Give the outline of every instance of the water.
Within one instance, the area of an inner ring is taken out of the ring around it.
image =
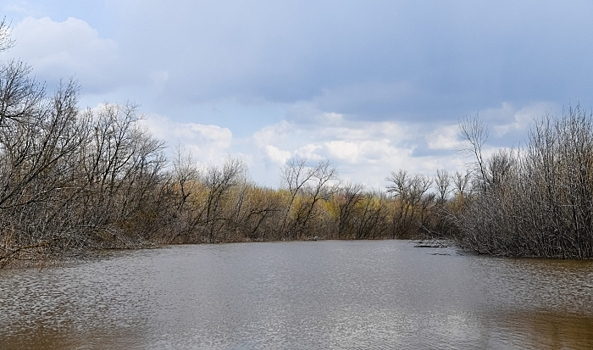
[[[593,262],[490,258],[460,254],[452,248],[415,248],[412,243],[403,241],[327,241],[180,246],[153,250],[114,252],[99,260],[58,268],[0,271],[0,349],[435,349],[593,349]]]

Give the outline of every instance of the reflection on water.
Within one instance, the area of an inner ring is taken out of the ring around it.
[[[520,312],[515,314],[499,315],[494,321],[500,329],[516,339],[515,343],[524,347],[534,349],[593,349],[593,317],[575,314],[536,312]]]
[[[593,349],[593,262],[516,259],[502,259],[461,255],[449,248],[415,248],[409,242],[395,241],[346,242],[329,241],[183,246],[141,251],[116,252],[99,261],[81,263],[72,267],[31,270],[0,271],[0,349],[353,349],[428,348],[451,349]]]

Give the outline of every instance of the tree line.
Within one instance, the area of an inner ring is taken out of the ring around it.
[[[388,186],[383,190],[366,189],[363,185],[341,182],[336,169],[327,161],[312,163],[304,159],[293,158],[282,168],[282,187],[274,189],[258,185],[248,180],[247,167],[239,159],[229,159],[221,166],[200,167],[181,149],[172,160],[164,156],[164,144],[140,126],[141,115],[133,104],[106,104],[93,110],[78,107],[79,86],[73,81],[64,82],[51,94],[31,74],[31,67],[16,59],[0,63],[0,267],[20,261],[56,258],[97,249],[116,248],[130,249],[165,244],[332,239],[451,239],[464,248],[480,253],[496,255],[569,258],[589,258],[593,256],[593,117],[578,107],[569,109],[559,120],[546,115],[536,122],[525,147],[511,150],[501,150],[490,157],[483,157],[482,149],[487,139],[487,129],[478,118],[468,118],[460,123],[461,132],[475,161],[466,172],[449,173],[443,170],[430,177],[399,170],[387,176]],[[5,22],[0,22],[0,52],[12,46]]]

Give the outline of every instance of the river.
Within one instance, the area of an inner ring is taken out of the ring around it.
[[[20,270],[0,270],[0,349],[517,349],[593,349],[593,262],[496,258],[463,254],[452,248],[417,248],[410,241],[320,241],[174,246],[149,250],[108,252],[100,259],[76,263],[71,266]]]

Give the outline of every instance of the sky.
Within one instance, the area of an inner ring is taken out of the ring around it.
[[[502,0],[498,1],[457,0],[453,1],[245,0],[103,0],[15,0],[0,0],[0,9],[11,26],[16,46],[0,55],[0,61],[17,58],[31,65],[34,76],[52,89],[62,80],[73,78],[81,85],[80,106],[93,108],[104,103],[135,103],[144,117],[142,125],[167,144],[168,155],[180,146],[192,155],[199,166],[216,166],[233,157],[245,161],[252,180],[264,186],[279,187],[282,167],[292,158],[306,158],[310,164],[329,159],[343,181],[361,183],[370,188],[383,189],[390,172],[404,169],[412,173],[434,175],[437,169],[462,172],[471,161],[458,151],[463,145],[457,128],[460,118],[478,115],[491,128],[486,153],[524,143],[534,119],[549,114],[560,116],[568,107],[578,105],[589,111],[593,105],[593,1]]]

